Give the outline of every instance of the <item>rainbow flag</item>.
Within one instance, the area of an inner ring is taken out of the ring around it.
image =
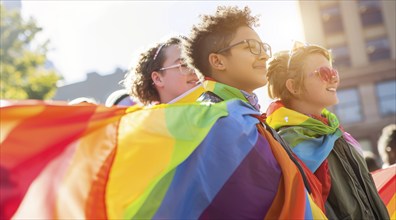
[[[375,171],[372,174],[375,183],[380,196],[387,208],[389,215],[391,219],[396,219],[396,164],[394,164],[389,167]]]
[[[0,190],[1,194],[0,205],[2,219],[176,219],[280,218],[325,219],[324,215],[312,200],[304,185],[300,174],[285,152],[265,130],[257,129],[258,119],[251,116],[258,113],[250,106],[238,99],[210,105],[197,103],[160,105],[147,108],[135,106],[129,108],[115,107],[109,108],[98,105],[81,105],[71,106],[58,102],[28,101],[1,101],[1,130]]]

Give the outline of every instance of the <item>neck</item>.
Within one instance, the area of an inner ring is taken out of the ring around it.
[[[260,106],[258,103],[258,99],[256,95],[254,93],[246,94],[244,94],[248,92],[243,91],[243,92],[239,89],[226,84],[221,83],[213,80],[205,80],[203,84],[204,89],[212,92],[219,96],[222,100],[239,99],[253,106],[256,110],[260,111]]]
[[[286,107],[293,110],[303,114],[310,115],[316,115],[320,116],[322,111],[324,108],[323,106],[323,108],[315,106],[314,106],[310,103],[305,102],[300,100],[292,100],[286,104],[285,102],[285,107]]]
[[[239,90],[242,90],[250,94],[252,94],[254,89],[248,88],[247,88],[239,83],[235,82],[227,77],[221,74],[213,73],[212,76],[214,78],[210,79],[220,83],[224,84],[228,86],[233,87]]]
[[[173,98],[167,95],[163,94],[159,92],[160,103],[167,103],[171,101],[172,99],[173,101]]]
[[[216,81],[218,82],[234,88],[240,90],[241,90],[247,93],[252,94],[253,94],[253,90],[248,88],[244,88],[238,84],[233,84],[229,82],[220,81]]]

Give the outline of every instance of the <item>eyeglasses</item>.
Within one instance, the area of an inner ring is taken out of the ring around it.
[[[292,48],[289,52],[289,56],[288,65],[287,64],[288,69],[289,69],[292,59],[295,54],[297,54],[298,51],[302,51],[300,49],[304,48],[308,46],[310,46],[310,44],[301,42],[299,41],[294,41],[293,44]]]
[[[289,58],[287,67],[289,71],[291,63],[294,57],[298,56],[299,54],[304,53],[306,48],[311,47],[315,47],[319,49],[319,48],[323,50],[324,51],[330,51],[323,47],[315,44],[306,43],[298,41],[294,41],[293,44],[292,48],[289,52]],[[331,62],[331,57],[330,60]]]
[[[339,79],[339,74],[337,70],[333,68],[325,67],[321,67],[316,70],[308,75],[309,76],[311,76],[315,75],[319,77],[322,81],[327,82],[331,82],[338,81]]]
[[[303,48],[310,46],[315,46],[317,45],[310,44],[305,42],[295,41],[293,43],[292,49],[290,51],[289,55],[291,56],[300,49]]]
[[[169,69],[178,68],[181,74],[188,74],[196,72],[192,69],[188,68],[187,64],[183,63],[179,63],[179,64],[172,65],[167,67],[163,67],[158,70],[159,71],[164,71]]]
[[[239,42],[231,45],[218,51],[217,53],[220,53],[225,51],[231,49],[231,48],[244,43],[247,43],[249,48],[250,52],[255,55],[261,55],[262,51],[263,50],[269,57],[270,59],[272,56],[272,52],[271,47],[270,45],[266,43],[260,42],[254,39],[246,39],[244,40]]]

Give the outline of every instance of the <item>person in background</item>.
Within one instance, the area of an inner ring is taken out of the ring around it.
[[[266,115],[268,124],[278,131],[279,135],[283,137],[290,145],[294,152],[309,168],[322,184],[323,197],[326,198],[326,214],[329,219],[390,219],[384,204],[379,196],[364,159],[361,153],[361,147],[355,139],[341,128],[336,115],[325,109],[338,102],[337,89],[340,82],[337,70],[333,68],[331,55],[329,51],[321,46],[295,42],[292,50],[277,53],[270,62],[267,76],[269,84],[268,88],[269,96],[278,100],[269,105]]]
[[[368,168],[369,172],[372,172],[377,170],[381,168],[381,167],[378,163],[376,159],[376,158],[375,154],[370,151],[363,151],[363,155]]]
[[[380,138],[378,140],[378,151],[380,155],[383,162],[383,168],[385,168],[391,165],[396,163],[396,124],[391,124],[383,128]]]
[[[155,46],[140,54],[138,61],[134,68],[127,74],[123,84],[125,88],[131,96],[135,97],[144,105],[164,103],[169,103],[184,93],[200,86],[199,81],[193,69],[188,68],[184,60],[181,56],[181,44],[184,37],[171,37],[163,43],[159,43]]]
[[[136,103],[133,99],[128,93],[125,89],[119,89],[121,90],[117,90],[110,94],[106,100],[105,105],[105,106],[109,107],[114,106],[132,106],[136,104]]]
[[[77,98],[76,98],[68,102],[69,105],[86,104],[90,104],[94,105],[98,104],[96,100],[94,98],[86,97],[79,97]]]

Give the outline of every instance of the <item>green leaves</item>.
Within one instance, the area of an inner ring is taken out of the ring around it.
[[[48,41],[41,44],[34,42],[36,34],[43,30],[37,25],[35,20],[32,18],[25,22],[17,11],[8,11],[0,4],[1,15],[0,30],[1,30],[0,47],[0,99],[50,99],[54,94],[56,90],[56,83],[61,77],[52,69],[45,68]]]

